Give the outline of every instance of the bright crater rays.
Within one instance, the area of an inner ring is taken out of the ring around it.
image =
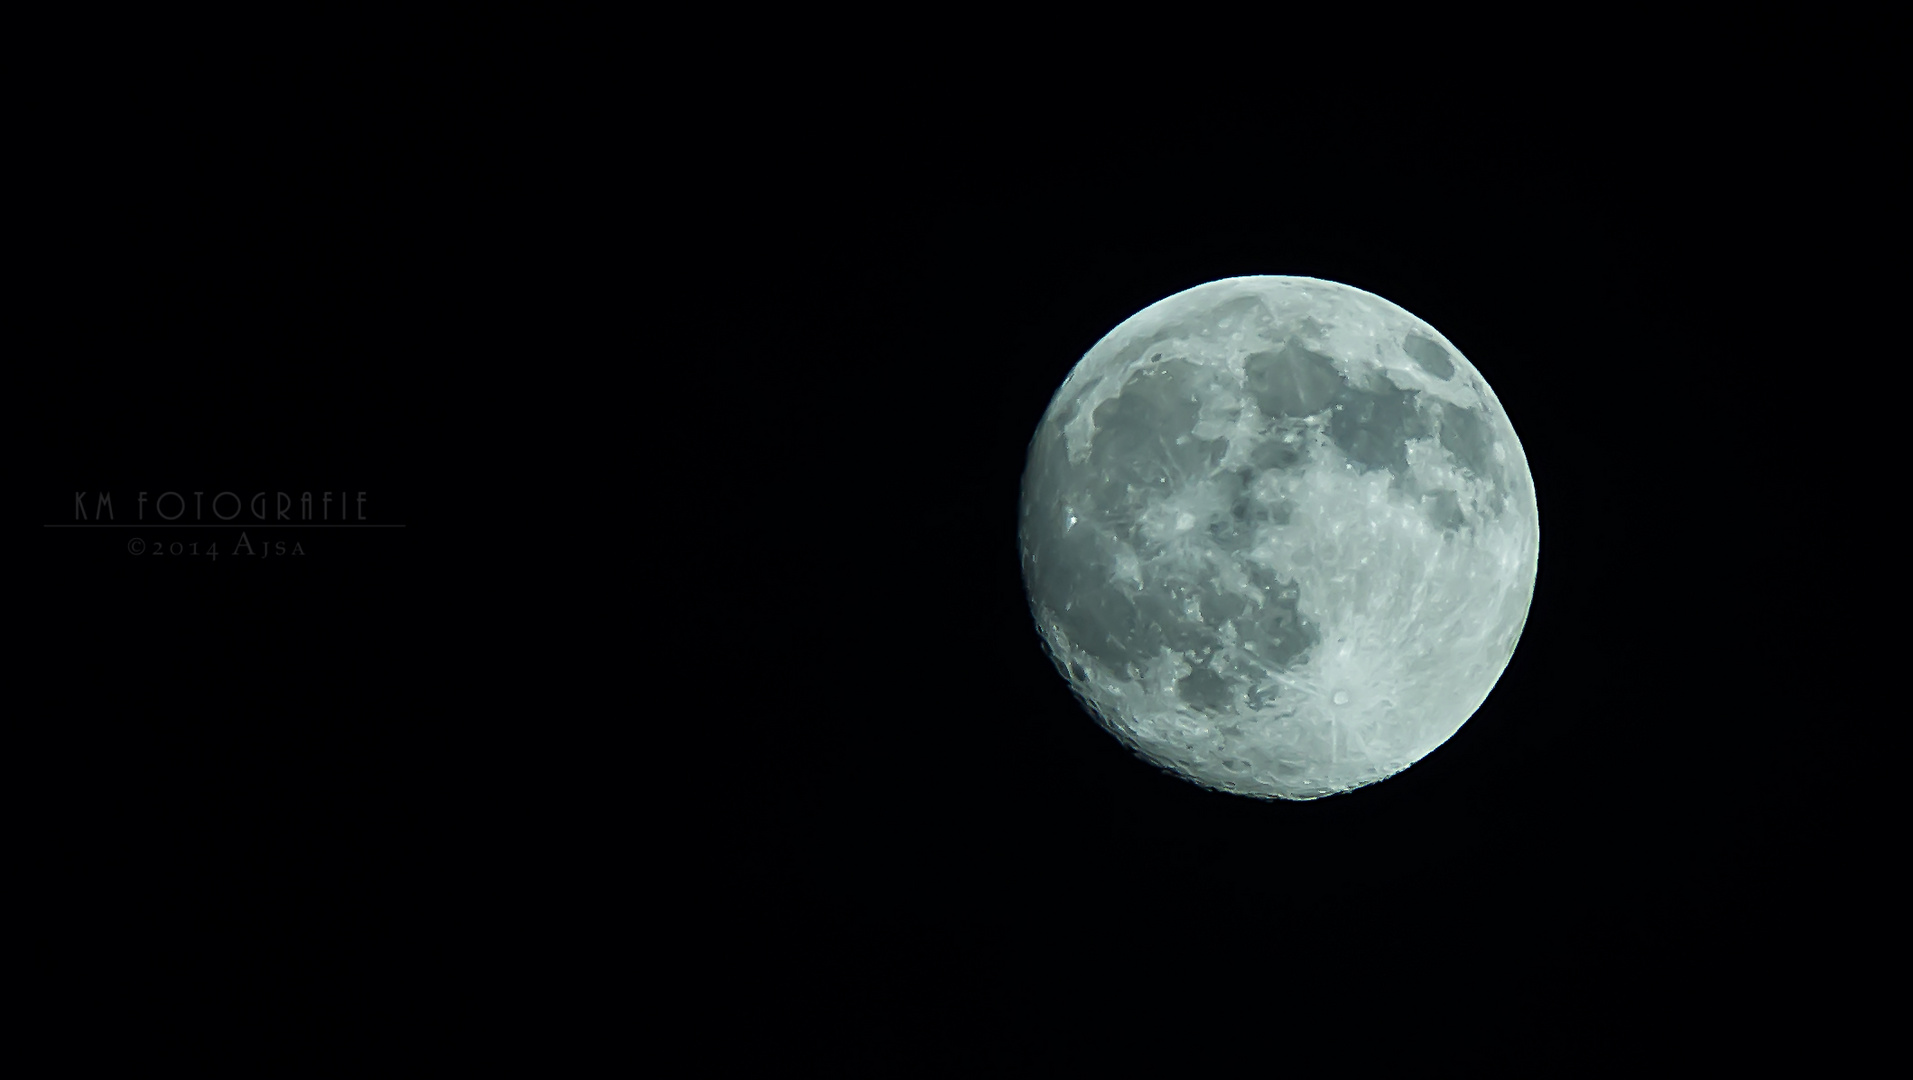
[[[1519,440],[1489,386],[1456,348],[1426,323],[1380,297],[1341,284],[1300,277],[1243,277],[1208,283],[1155,303],[1108,333],[1072,369],[1032,439],[1022,495],[1020,541],[1032,612],[1059,670],[1101,723],[1145,759],[1207,787],[1266,798],[1309,799],[1349,790],[1401,772],[1452,736],[1484,700],[1507,664],[1526,618],[1536,575],[1539,527],[1532,483]]]

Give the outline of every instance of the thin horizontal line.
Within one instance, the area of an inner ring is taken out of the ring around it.
[[[192,524],[148,524],[137,526],[131,522],[124,524],[120,522],[89,522],[83,526],[39,526],[43,529],[401,529],[407,526],[342,526],[338,523],[327,526],[313,522],[299,526],[270,526],[256,522],[248,526],[232,526],[223,522],[196,522]]]

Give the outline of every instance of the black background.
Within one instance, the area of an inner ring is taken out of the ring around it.
[[[1069,939],[1107,957],[1292,982],[1432,948],[1491,962],[1707,967],[1715,973],[1790,956],[1866,822],[1829,811],[1804,744],[1829,745],[1785,670],[1812,638],[1803,568],[1765,532],[1804,513],[1807,491],[1785,478],[1810,428],[1793,394],[1820,316],[1799,306],[1847,225],[1822,193],[1865,165],[1804,178],[1777,165],[1773,147],[1806,139],[1784,110],[1749,104],[1745,117],[1607,99],[1444,111],[1363,105],[1142,112],[1088,95],[980,97],[896,79],[800,95],[575,94],[529,106],[507,74],[370,89],[340,66],[319,62],[161,96],[60,90],[51,132],[34,296],[48,326],[19,401],[31,487],[14,514],[30,557],[42,818],[68,912],[89,921],[116,971],[210,970],[223,988],[376,980],[387,1020],[406,1022],[410,982],[526,962],[575,971],[600,956],[697,954],[696,977],[797,991],[853,973],[985,982]],[[1374,291],[1438,327],[1490,381],[1523,440],[1541,506],[1540,580],[1519,649],[1488,702],[1446,745],[1384,784],[1304,805],[1206,793],[1132,758],[1075,705],[1043,653],[1023,597],[1014,525],[1026,441],[1070,365],[1124,317],[1183,288],[1238,274],[1310,274]],[[314,533],[306,562],[131,558],[118,531],[41,530],[71,512],[71,491],[108,488],[123,517],[136,491],[367,490],[372,514],[410,529]],[[672,919],[633,927],[631,912],[676,904]]]
[[[630,311],[609,300],[635,272],[606,251],[631,236],[576,125],[535,122],[512,66],[435,77],[443,42],[393,26],[390,36],[334,53],[319,44],[51,83],[34,113],[36,158],[19,396],[25,480],[11,508],[23,559],[21,785],[35,794],[32,835],[64,1001],[168,1002],[191,1013],[263,1020],[276,1054],[297,1054],[334,1010],[380,1033],[447,1031],[488,978],[549,956],[549,939],[602,932],[604,912],[630,904],[628,852],[640,830],[641,746],[632,733],[634,510],[621,493],[632,455]],[[160,492],[201,493],[276,494],[366,493],[366,519],[405,529],[44,529],[75,520],[74,492],[112,491],[115,523],[155,522]]]
[[[548,495],[524,482],[523,427],[490,423],[518,324],[496,305],[499,233],[470,227],[486,200],[454,179],[492,159],[429,94],[368,99],[345,73],[262,57],[240,68],[186,65],[147,84],[127,77],[61,83],[41,104],[27,305],[36,333],[23,335],[18,406],[25,461],[12,515],[27,573],[20,616],[25,663],[23,783],[38,793],[31,840],[42,853],[64,982],[80,993],[287,1019],[353,985],[355,1007],[385,1026],[405,1016],[416,979],[451,962],[443,945],[466,922],[456,897],[480,895],[480,858],[514,799],[509,786],[476,800],[521,676],[493,659],[510,644],[502,616],[523,605],[525,575],[498,572],[526,555],[519,522],[538,519]],[[312,493],[315,518],[326,490],[365,498],[365,519],[405,529],[43,529],[75,521],[74,492],[112,492],[115,524],[156,522],[159,493],[203,494],[209,523],[215,493]]]

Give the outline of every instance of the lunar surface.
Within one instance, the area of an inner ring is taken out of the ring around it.
[[[1307,800],[1350,790],[1401,772],[1451,737],[1484,701],[1507,665],[1527,617],[1536,577],[1539,536],[1535,493],[1520,441],[1490,387],[1450,341],[1410,313],[1371,293],[1321,279],[1264,276],[1218,280],[1166,298],[1128,319],[1088,350],[1057,392],[1033,438],[1023,482],[1019,539],[1031,610],[1056,667],[1098,722],[1145,760],[1209,788],[1264,798]]]

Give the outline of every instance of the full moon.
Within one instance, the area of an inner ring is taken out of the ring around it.
[[[1509,662],[1531,606],[1540,539],[1535,493],[1521,443],[1491,388],[1455,345],[1422,320],[1379,296],[1333,281],[1260,275],[1213,281],[1158,301],[1121,323],[1084,354],[1054,396],[1031,441],[1021,492],[1019,542],[1030,607],[1050,657],[1088,712],[1141,758],[1207,788],[1262,798],[1306,800],[1349,791],[1403,771],[1454,735],[1487,697]]]

